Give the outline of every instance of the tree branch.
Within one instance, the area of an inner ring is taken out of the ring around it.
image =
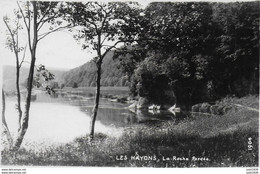
[[[39,23],[37,31],[38,33],[39,31],[42,27],[44,25],[43,21],[41,24]]]
[[[42,18],[39,20],[39,22],[37,22],[38,25],[40,24],[50,10],[51,8],[50,7],[52,6],[49,4],[48,8],[46,9],[45,13],[42,15]],[[51,2],[50,2],[51,3]]]
[[[94,2],[95,4],[99,6],[102,10],[103,12],[107,13],[104,9],[102,5],[99,4],[99,2]]]
[[[25,19],[26,19],[26,18],[21,8],[19,3],[18,2],[17,0],[17,4],[21,13],[24,20],[24,22],[26,26],[27,30],[28,29],[28,25]]]
[[[109,12],[104,11],[105,13],[105,17],[103,21],[102,20],[101,31],[102,33],[103,29],[104,26],[109,13],[113,11],[112,10],[111,8]],[[103,8],[102,7],[102,9],[103,9]]]
[[[54,14],[54,15],[50,17],[45,19],[45,20],[42,21],[42,23],[44,23],[52,19],[55,19],[58,15],[59,14]]]
[[[93,22],[87,19],[85,19],[87,23],[88,22],[90,24],[91,24],[95,27],[96,31],[98,30],[97,25],[96,26],[95,22]],[[93,17],[92,20],[94,21]]]
[[[19,17],[17,22],[16,29],[16,33],[17,31],[16,38],[16,48],[18,52],[19,46],[18,48],[19,42],[19,38],[18,40],[19,36],[19,33],[18,35],[19,32],[18,33],[19,28]]]
[[[23,61],[23,63],[26,63],[31,64],[31,62],[29,61]]]
[[[55,15],[48,18],[42,21],[41,20],[41,24],[40,22],[36,23],[38,24],[37,27],[37,31],[39,31],[46,22],[52,19],[55,19],[57,17],[56,13]],[[39,26],[39,27],[38,28],[38,26]]]
[[[59,31],[66,28],[69,28],[74,27],[70,25],[72,24],[68,24],[68,25],[61,27],[59,27],[51,31],[44,33],[40,35],[39,36],[38,41],[39,41],[44,38],[48,35],[54,32]]]
[[[125,43],[129,42],[133,43],[131,42],[146,41],[164,41],[164,39],[134,39],[130,40],[121,40],[117,41],[114,45],[111,46],[107,45],[102,45],[105,46],[109,46],[109,47],[105,52],[104,54],[103,52],[102,58],[110,51],[114,48],[116,48],[116,46],[120,43]]]
[[[104,36],[104,38],[101,43],[102,46],[103,44],[108,37],[108,35],[106,36]]]
[[[3,20],[10,34],[12,39],[14,52],[16,53],[16,51],[17,51],[15,46],[16,42],[14,38],[14,34],[12,32],[10,27],[5,19],[3,17]]]
[[[19,65],[19,68],[21,68],[23,62],[24,62],[26,50],[27,48],[27,43],[24,49],[24,52],[22,60]]]
[[[29,10],[29,6],[28,4],[28,9],[29,21],[27,24],[26,19],[26,18],[18,2],[17,3],[17,4],[21,13],[26,27],[28,35],[29,47],[30,50],[32,50],[31,40],[30,35],[30,15]]]
[[[123,41],[117,41],[114,45],[110,46],[102,55],[102,60],[108,52],[112,50],[110,49],[116,48],[116,45],[122,42],[125,42]]]

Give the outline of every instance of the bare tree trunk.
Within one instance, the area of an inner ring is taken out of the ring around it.
[[[250,77],[249,80],[250,80],[249,84],[250,82],[249,89],[248,93],[251,94],[253,94],[257,91],[254,90],[256,77],[255,74],[255,67],[250,73]]]
[[[32,86],[34,70],[35,62],[35,56],[33,53],[32,58],[32,60],[29,73],[27,88],[27,93],[26,100],[25,111],[22,119],[21,120],[21,127],[18,133],[17,139],[16,140],[14,144],[13,150],[15,151],[19,149],[22,143],[23,139],[28,127],[29,118],[29,114],[31,101],[31,96],[32,90],[33,84]]]
[[[19,82],[20,74],[19,59],[17,54],[16,59],[16,82],[17,98],[17,107],[19,119],[18,124],[19,124],[18,131],[18,133],[21,128],[21,120],[22,116],[21,103],[21,98],[20,89]]]
[[[101,63],[97,63],[97,73],[96,86],[97,84],[96,89],[95,101],[94,106],[92,112],[91,118],[90,131],[90,138],[93,139],[94,137],[94,131],[95,123],[97,115],[99,103],[100,92],[100,88],[101,72]]]
[[[16,60],[16,81],[17,97],[17,107],[19,119],[18,121],[19,125],[18,130],[19,132],[20,127],[20,123],[22,115],[21,105],[20,100],[21,102],[19,82],[20,74],[19,56],[19,48],[18,41],[19,19],[18,20],[17,24],[16,22],[17,27],[16,36],[16,42],[15,39],[15,32],[11,30],[11,29],[8,24],[7,20],[4,19],[4,22],[11,36],[12,40],[12,47],[15,54]]]
[[[30,46],[31,57],[31,61],[29,73],[28,77],[27,88],[27,93],[26,100],[25,111],[22,119],[21,120],[21,128],[18,133],[17,139],[16,139],[12,150],[15,151],[17,151],[20,147],[24,138],[24,136],[27,130],[28,126],[29,119],[29,115],[31,100],[31,96],[33,84],[33,80],[34,70],[36,58],[36,50],[38,38],[37,31],[37,12],[36,1],[32,1],[33,9],[33,42],[31,48]],[[30,38],[29,36],[29,40],[30,42]],[[28,35],[30,34],[29,32]]]
[[[97,53],[99,58],[96,63],[97,69],[96,87],[96,89],[95,102],[92,111],[90,127],[90,139],[91,141],[94,137],[95,123],[97,115],[99,105],[100,89],[101,74],[101,70],[102,60],[103,58],[101,54],[101,48],[100,50],[101,40],[101,33],[98,31],[97,30],[98,36],[98,46]]]
[[[12,147],[13,143],[13,142],[8,126],[6,122],[5,115],[5,107],[6,109],[5,101],[5,96],[3,88],[2,91],[2,125],[4,129],[4,133],[6,134],[8,142],[9,142],[9,146]]]

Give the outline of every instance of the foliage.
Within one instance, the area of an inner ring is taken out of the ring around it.
[[[218,81],[214,81],[215,85],[220,85],[218,89],[216,89],[219,93],[223,93],[227,92],[241,97],[247,94],[251,94],[258,93],[258,86],[259,58],[259,2],[251,2],[247,3],[229,3],[228,5],[218,4],[214,7],[215,14],[213,20],[217,22],[219,28],[221,28],[221,35],[215,39],[220,43],[216,49],[217,59],[213,62],[214,64],[213,69],[216,74],[213,75]],[[219,81],[221,77],[223,85]]]
[[[156,104],[162,105],[168,102],[174,102],[174,96],[168,96],[167,97],[166,92],[171,91],[171,90],[168,84],[168,80],[167,76],[164,71],[163,67],[157,65],[162,64],[162,60],[157,58],[160,56],[156,56],[152,55],[139,64],[138,68],[136,69],[133,77],[136,82],[139,82],[136,86],[136,90],[139,95],[139,96],[148,98],[148,100]]]
[[[118,51],[116,57],[120,59],[121,63],[122,69],[128,73],[131,86],[132,93],[136,95],[143,95],[146,90],[146,97],[151,98],[155,97],[157,91],[158,93],[163,89],[155,87],[149,88],[149,84],[160,74],[164,74],[164,78],[168,85],[164,84],[164,92],[172,88],[177,98],[177,102],[181,105],[191,105],[199,102],[213,100],[229,95],[235,95],[240,97],[249,94],[257,94],[259,86],[259,76],[258,71],[259,59],[259,2],[225,3],[191,2],[176,3],[168,2],[155,2],[149,4],[145,10],[141,24],[143,29],[138,36],[142,42],[138,42],[134,47],[125,47]],[[154,67],[149,69],[144,67]],[[151,41],[147,38],[153,38]]]
[[[78,2],[74,3],[67,3],[67,10],[66,12],[67,16],[67,20],[77,26],[78,32],[74,37],[76,40],[85,39],[82,48],[85,49],[91,47],[90,49],[96,51],[98,58],[103,57],[112,49],[116,47],[120,42],[124,42],[131,41],[136,34],[136,30],[134,26],[133,27],[133,22],[137,20],[137,15],[140,11],[137,4],[131,2],[127,3],[117,2],[102,3],[96,2],[90,2],[84,3]]]
[[[55,75],[50,72],[46,69],[44,65],[41,65],[37,66],[37,72],[34,79],[33,83],[35,84],[32,84],[38,88],[40,87],[44,87],[48,94],[55,93],[54,88],[57,88],[58,86],[58,85],[54,83],[56,82],[51,81],[55,79]]]

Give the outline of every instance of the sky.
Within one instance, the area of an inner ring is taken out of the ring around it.
[[[58,31],[60,32],[55,32],[49,35],[43,39],[38,43],[36,59],[36,65],[42,64],[46,66],[46,67],[62,69],[71,69],[79,66],[89,61],[97,55],[94,52],[90,53],[89,50],[82,50],[81,45],[76,42],[73,38],[71,33],[67,31]],[[11,65],[15,66],[15,56],[13,52],[6,48],[6,36],[7,34],[6,27],[2,19],[5,15],[9,16],[13,16],[13,9],[17,8],[16,1],[12,0],[0,0],[0,8],[1,6],[0,15],[1,18],[0,23],[0,65]],[[29,49],[26,52],[25,60],[29,62],[30,58]],[[23,39],[25,41],[27,36],[25,33]],[[143,3],[144,6],[149,3],[147,1]],[[25,64],[25,66],[30,64]]]
[[[86,50],[81,50],[81,45],[76,42],[73,38],[71,32],[61,31],[60,32],[56,32],[49,35],[40,41],[37,48],[37,55],[36,64],[43,64],[47,67],[62,69],[71,69],[79,66],[91,60],[91,59],[97,55]],[[13,12],[13,9],[17,8],[16,1],[12,0],[0,0],[0,5],[1,9],[0,14],[1,19],[0,22],[0,65],[15,65],[15,58],[14,53],[9,50],[5,48],[6,36],[6,28],[2,19],[4,15],[12,16]],[[144,8],[151,0],[145,1],[138,1]],[[29,62],[30,55],[27,49],[26,58]],[[26,41],[26,35],[24,34],[23,40]],[[156,0],[159,1],[163,0]]]
[[[62,69],[69,69],[74,68],[83,64],[90,60],[94,56],[85,50],[84,51],[81,49],[81,45],[76,42],[73,38],[70,32],[62,31],[58,31],[60,32],[55,32],[49,35],[43,39],[39,41],[37,49],[36,64],[43,64],[47,67],[52,67]],[[1,7],[1,11],[0,30],[0,56],[2,65],[15,65],[15,54],[5,47],[6,40],[6,34],[7,34],[5,25],[2,19],[4,15],[12,16],[12,9],[17,7],[16,1],[5,0],[1,0],[0,3]],[[30,55],[28,49],[26,52],[26,58],[29,62]],[[23,39],[24,42],[27,38],[25,33]]]

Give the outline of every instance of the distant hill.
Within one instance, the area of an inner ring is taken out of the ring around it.
[[[4,89],[8,91],[12,91],[16,89],[15,83],[16,81],[16,67],[14,66],[6,65],[4,66],[3,67],[3,85]],[[47,68],[49,72],[53,73],[55,75],[55,79],[52,81],[55,81],[59,83],[60,84],[62,84],[64,80],[63,79],[63,75],[66,71],[67,70],[62,70],[54,68],[50,68],[46,67]],[[28,77],[29,67],[22,67],[20,71],[20,84],[21,88],[24,88],[22,84],[24,84],[26,80]]]
[[[63,77],[65,86],[72,87],[75,82],[79,86],[84,87],[88,87],[95,86],[96,74],[96,66],[94,62],[91,61],[84,64],[65,73],[64,73]],[[127,79],[125,75],[119,68],[119,60],[113,60],[113,56],[114,52],[112,50],[111,52],[107,54],[103,61],[102,67],[101,82],[101,86],[127,86]]]
[[[52,81],[58,82],[59,86],[63,84],[68,87],[72,87],[75,82],[80,87],[91,87],[95,86],[96,74],[96,66],[94,62],[90,61],[76,68],[69,70],[63,70],[54,68],[50,68],[46,67],[49,71],[55,75],[55,79]],[[119,60],[113,60],[113,56],[114,52],[112,51],[104,58],[102,66],[101,85],[104,86],[127,86],[127,78],[119,68]],[[13,91],[17,88],[15,87],[16,75],[16,70],[15,66],[5,65],[7,66],[3,66],[3,86],[5,90],[9,91]],[[20,71],[20,87],[23,88],[25,87],[23,85],[28,77],[29,67],[22,67]]]

